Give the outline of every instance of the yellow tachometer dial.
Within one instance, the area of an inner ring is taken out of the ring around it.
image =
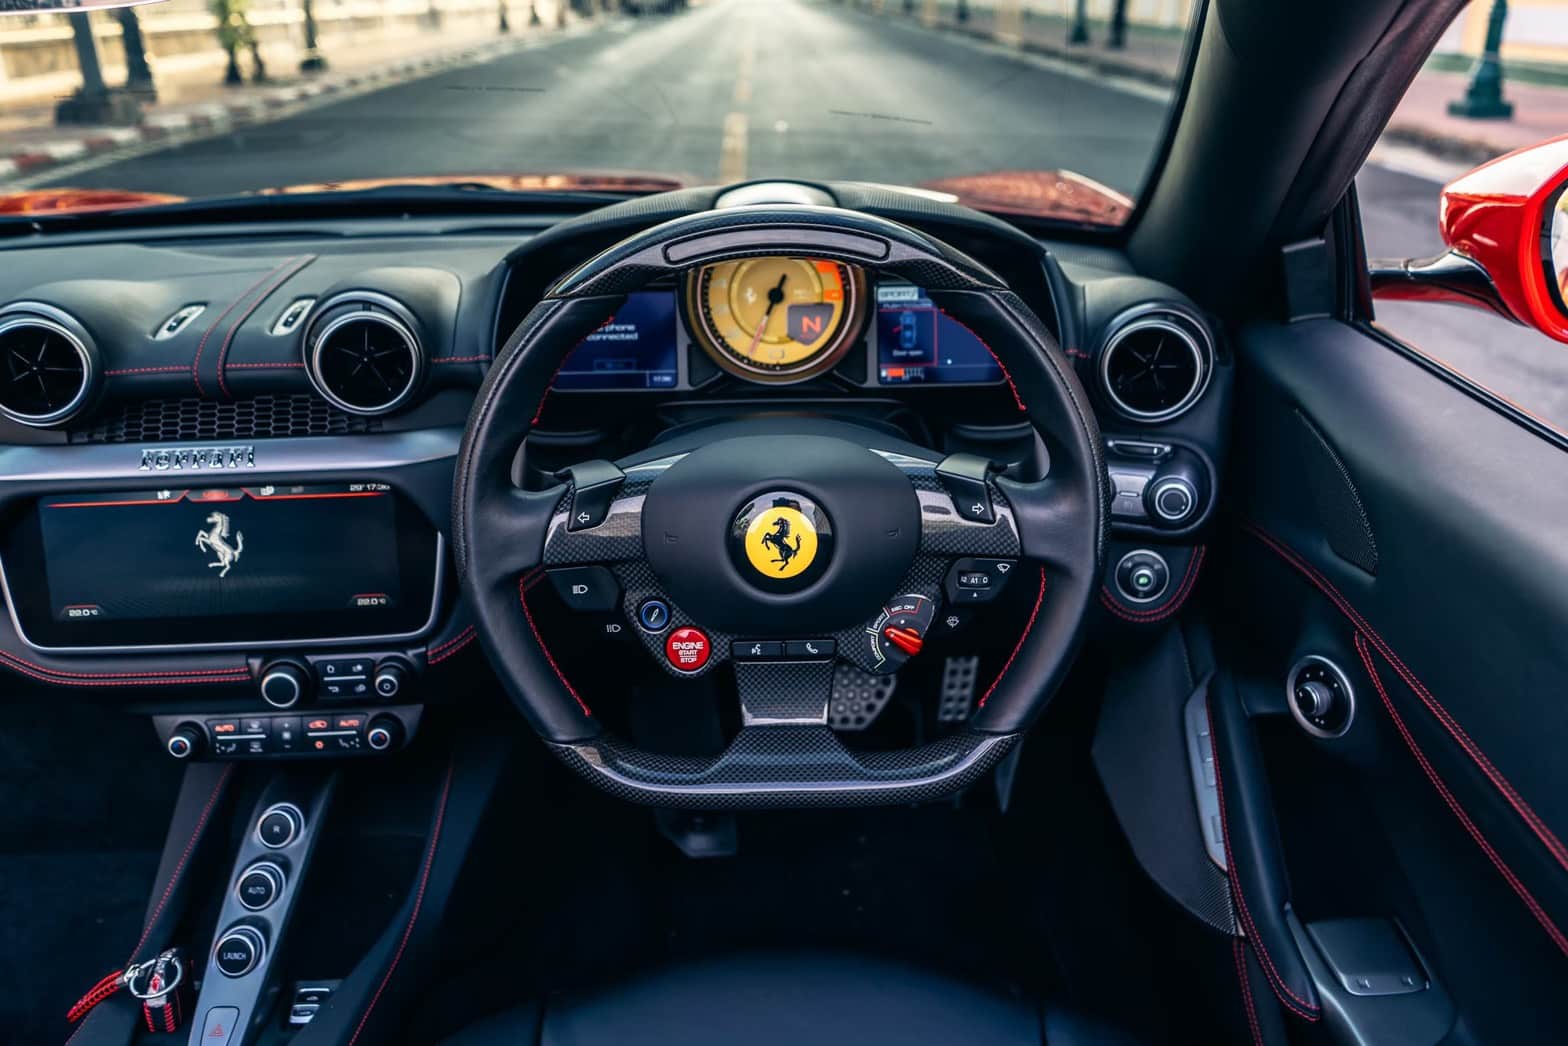
[[[861,327],[865,280],[858,271],[837,262],[791,257],[764,257],[716,264],[701,269],[687,283],[687,303],[694,330],[707,353],[725,370],[762,381],[796,381],[822,373],[843,357]]]

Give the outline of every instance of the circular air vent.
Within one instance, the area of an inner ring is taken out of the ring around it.
[[[38,303],[22,302],[0,308],[0,414],[16,422],[37,427],[56,425],[76,415],[86,404],[98,378],[97,357],[90,337],[76,320],[59,309]]]
[[[1211,367],[1211,351],[1206,331],[1194,320],[1173,310],[1143,311],[1114,326],[1100,355],[1100,374],[1105,392],[1116,409],[1131,419],[1147,423],[1168,421],[1190,408],[1206,389]]]
[[[361,415],[380,415],[398,409],[412,397],[424,376],[425,355],[416,332],[417,324],[405,307],[388,297],[358,291],[325,303],[306,338],[306,363],[312,382],[323,397],[342,410]]]

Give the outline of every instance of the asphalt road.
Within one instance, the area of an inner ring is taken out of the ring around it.
[[[1064,166],[1130,192],[1142,182],[1165,107],[1151,96],[1112,90],[1041,62],[1004,58],[1001,51],[824,3],[801,0],[720,0],[676,16],[623,21],[579,36],[537,38],[535,46],[500,59],[355,97],[252,129],[126,160],[70,177],[74,185],[149,189],[192,195],[342,179],[426,174],[619,170],[670,174],[706,181],[786,175],[912,184],[955,173]]]
[[[873,17],[825,0],[717,0],[673,17],[618,21],[574,35],[542,35],[507,57],[323,105],[272,123],[71,173],[70,185],[154,190],[194,196],[353,178],[506,172],[634,172],[668,174],[699,182],[787,176],[916,184],[943,176],[1010,169],[1068,168],[1132,194],[1142,185],[1167,107],[1158,88],[1091,77],[1072,67],[920,28],[901,19]],[[1378,319],[1400,336],[1555,423],[1568,428],[1568,348],[1489,316],[1448,306],[1384,304]],[[1358,181],[1370,250],[1384,256],[1426,256],[1440,249],[1435,218],[1440,181],[1369,165]]]

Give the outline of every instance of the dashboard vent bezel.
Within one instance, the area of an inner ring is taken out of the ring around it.
[[[64,340],[80,362],[81,374],[75,393],[61,406],[42,414],[33,414],[13,408],[0,399],[0,415],[11,421],[33,428],[46,429],[56,428],[81,414],[87,407],[98,387],[102,376],[97,349],[90,335],[75,317],[61,309],[41,302],[18,301],[0,308],[0,340],[12,332],[29,327],[46,331],[51,335]]]
[[[1128,420],[1147,425],[1160,424],[1175,420],[1195,406],[1207,390],[1215,365],[1215,353],[1212,338],[1205,324],[1187,311],[1167,303],[1155,303],[1122,313],[1111,324],[1098,357],[1097,370],[1101,391],[1113,409]],[[1176,338],[1192,357],[1194,367],[1193,378],[1185,393],[1174,403],[1158,410],[1144,410],[1130,404],[1117,392],[1112,377],[1112,366],[1115,354],[1126,345],[1130,336],[1153,329]]]
[[[419,324],[409,309],[397,300],[382,294],[366,291],[350,291],[333,297],[314,309],[304,339],[304,360],[310,381],[317,393],[339,410],[364,417],[373,417],[391,414],[411,402],[423,384],[427,368],[427,354],[419,334]],[[409,370],[403,386],[391,397],[379,404],[366,405],[353,402],[334,390],[323,372],[322,357],[333,335],[351,325],[367,322],[379,324],[390,330],[402,340],[409,355]]]

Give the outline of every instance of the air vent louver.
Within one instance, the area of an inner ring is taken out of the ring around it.
[[[390,413],[406,403],[413,395],[423,376],[425,359],[412,317],[398,304],[379,295],[343,297],[323,308],[307,336],[307,364],[312,381],[327,401],[345,411],[366,416]]]
[[[21,423],[37,427],[51,426],[74,416],[85,405],[96,378],[95,356],[86,335],[69,316],[49,307],[18,304],[0,310],[0,414]]]
[[[1113,330],[1102,352],[1100,370],[1104,389],[1114,406],[1129,418],[1148,423],[1168,421],[1187,410],[1203,392],[1208,381],[1211,358],[1206,336],[1190,319],[1170,311],[1139,315]]]

